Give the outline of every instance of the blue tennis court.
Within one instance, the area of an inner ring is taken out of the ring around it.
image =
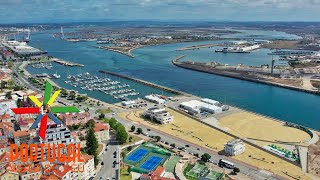
[[[156,156],[151,156],[148,160],[141,165],[140,168],[145,169],[151,171],[163,160],[163,158]]]
[[[127,160],[134,161],[132,162],[137,162],[143,158],[149,151],[144,149],[138,149],[138,150],[134,152],[128,157],[127,156]]]

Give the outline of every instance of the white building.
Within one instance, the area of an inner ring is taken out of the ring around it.
[[[208,104],[215,105],[216,106],[220,104],[220,102],[218,101],[206,98],[202,98],[204,99],[201,99],[201,101]]]
[[[68,147],[69,144],[74,144],[76,145],[77,143],[74,137],[71,136],[71,133],[69,129],[62,124],[60,125],[52,124],[47,126],[46,137],[44,140],[40,138],[39,139],[40,141],[34,143],[48,144],[52,145],[53,144],[63,144],[66,146],[64,147]],[[64,148],[65,149],[61,149],[61,153],[67,155],[67,148]],[[46,145],[45,150],[45,158],[47,158],[48,147]],[[42,148],[38,148],[38,154],[40,153],[41,149]],[[39,162],[41,158],[40,156],[39,156],[38,157]],[[56,152],[57,154],[57,150],[56,148]]]
[[[204,111],[214,114],[223,112],[222,111],[222,108],[214,104],[219,103],[219,102],[213,100],[207,99],[202,99],[210,102],[202,102],[197,100],[193,100],[185,102],[182,102],[179,106],[179,107],[184,109],[188,111],[191,114],[199,114]]]
[[[152,120],[158,122],[156,123],[165,124],[170,123],[172,122],[174,118],[173,117],[169,112],[164,109],[166,108],[161,108],[153,107],[155,108],[151,108],[147,109],[144,113],[144,116]]]
[[[231,156],[236,156],[244,152],[245,150],[245,145],[241,139],[234,139],[232,140],[231,140],[224,145],[224,151],[226,155]]]
[[[166,101],[163,99],[162,99],[155,95],[149,95],[145,96],[145,99],[148,101],[158,104],[164,104]]]

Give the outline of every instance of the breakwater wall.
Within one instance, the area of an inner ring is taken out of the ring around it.
[[[191,95],[181,91],[176,90],[163,86],[159,85],[149,82],[139,79],[135,78],[120,74],[113,72],[103,70],[99,70],[100,73],[108,74],[114,76],[120,77],[126,79],[134,81],[139,83],[142,84],[155,88],[169,92],[174,94],[179,95],[191,96]]]
[[[265,81],[259,79],[246,77],[242,76],[239,74],[229,72],[215,69],[206,70],[201,68],[201,67],[195,65],[178,62],[180,56],[171,61],[176,66],[187,69],[201,72],[206,73],[218,75],[231,78],[249,81],[264,84],[279,87],[294,90],[309,93],[317,95],[320,95],[320,91],[316,91],[305,89],[298,87],[282,84],[273,82]]]

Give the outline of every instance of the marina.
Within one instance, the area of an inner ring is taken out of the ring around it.
[[[122,83],[118,81],[112,81],[111,79],[107,78],[100,78],[97,76],[90,75],[90,73],[86,72],[87,73],[83,73],[73,76],[70,75],[66,78],[69,80],[64,81],[64,83],[69,84],[74,87],[79,87],[84,90],[89,91],[99,91],[116,99],[125,100],[127,100],[127,98],[132,97],[139,95],[139,92],[136,92],[136,90],[130,88],[130,85]]]

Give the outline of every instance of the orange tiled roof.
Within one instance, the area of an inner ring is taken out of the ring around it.
[[[47,175],[42,175],[40,178],[40,180],[59,180],[59,178],[55,175],[54,174],[49,176]]]
[[[19,130],[21,131],[17,131],[13,133],[14,138],[19,137],[25,136],[29,136],[30,134],[30,132],[25,130]]]
[[[10,152],[9,154],[9,152],[5,152],[1,154],[0,157],[0,163],[9,163]]]
[[[64,167],[63,171],[57,170],[53,170],[54,174],[59,177],[62,178],[69,172],[73,169],[71,168],[73,167],[66,165],[64,166],[62,167]]]
[[[82,159],[84,159],[85,163],[86,163],[93,158],[93,156],[86,154],[81,154]]]
[[[90,116],[89,112],[81,112],[83,113],[79,113],[71,114],[73,113],[67,114],[61,114],[60,117],[64,119],[68,119],[72,118],[70,119],[74,118],[85,117],[90,117]]]
[[[104,131],[105,130],[109,130],[109,127],[107,125],[99,123],[96,123],[95,125],[95,129],[94,127],[95,132]]]
[[[155,175],[157,176],[161,176],[161,175],[165,170],[162,166],[158,166],[154,172]]]
[[[3,114],[2,116],[1,114],[0,120],[3,120],[10,119],[10,115],[8,114]]]

